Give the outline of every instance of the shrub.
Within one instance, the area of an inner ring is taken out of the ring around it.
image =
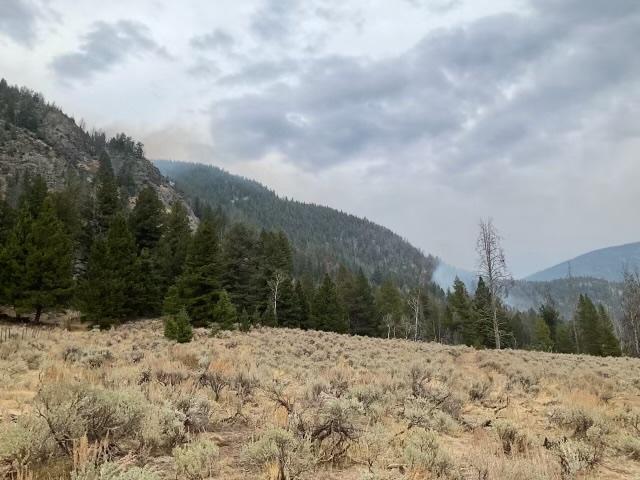
[[[179,478],[186,478],[190,480],[201,480],[212,476],[214,471],[215,463],[219,454],[219,450],[216,444],[210,441],[201,439],[189,444],[175,448],[173,453]]]
[[[39,390],[35,399],[35,411],[46,421],[52,436],[58,445],[65,453],[70,454],[73,441],[86,434],[90,443],[104,439],[108,434],[110,442],[115,443],[121,440],[134,437],[138,434],[148,405],[143,396],[138,392],[128,390],[110,391],[80,383],[47,384]]]
[[[166,338],[177,341],[179,343],[187,343],[191,341],[193,336],[193,331],[190,318],[185,308],[181,308],[177,314],[170,316],[165,319],[164,330],[164,334]]]
[[[514,425],[507,421],[503,420],[500,420],[495,423],[495,429],[502,443],[504,453],[510,455],[513,453],[527,453],[531,443],[527,434],[518,430]]]
[[[176,446],[185,441],[186,435],[186,430],[185,426],[186,418],[185,414],[168,405],[156,406],[148,411],[142,427],[141,434],[142,440],[145,446],[153,451],[158,450],[166,450],[171,449]]]
[[[71,475],[71,480],[160,480],[160,477],[152,470],[147,467],[135,467],[127,468],[121,464],[113,462],[106,462],[100,465],[88,463],[73,471]]]
[[[486,397],[491,385],[488,381],[484,380],[480,380],[482,381],[477,381],[472,383],[471,387],[469,389],[469,398],[473,401],[478,401],[482,400]]]
[[[581,408],[558,408],[551,413],[550,418],[555,423],[566,428],[570,428],[574,430],[573,435],[578,438],[582,438],[586,436],[587,431],[595,424],[595,419],[587,412]]]
[[[563,477],[572,477],[581,471],[594,468],[601,459],[601,451],[596,447],[588,443],[581,441],[569,440],[559,444],[557,448],[557,453],[559,457],[562,471]]]
[[[179,398],[176,402],[176,409],[184,414],[184,426],[188,432],[201,432],[209,430],[211,423],[210,419],[211,415],[211,407],[207,398],[200,396],[187,395]]]
[[[10,465],[15,470],[46,459],[51,452],[55,450],[55,446],[50,437],[49,430],[43,418],[27,415],[23,415],[18,418],[16,422],[9,422],[0,424],[0,463]]]
[[[244,462],[250,466],[264,467],[268,465],[275,465],[278,471],[277,480],[294,480],[313,468],[315,463],[310,441],[296,437],[290,432],[286,430],[275,428],[266,431],[254,442],[245,448],[243,455]]]
[[[445,478],[454,472],[454,466],[448,455],[441,451],[434,433],[426,430],[417,430],[408,439],[404,453],[405,459],[410,469],[415,473],[423,473],[429,472],[437,478]]]

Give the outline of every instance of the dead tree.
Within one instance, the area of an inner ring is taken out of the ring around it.
[[[281,270],[276,270],[274,273],[272,278],[267,282],[270,289],[272,306],[275,319],[277,320],[277,306],[281,289],[282,283],[287,279],[287,275]]]
[[[493,224],[491,218],[487,220],[481,220],[479,225],[480,231],[477,241],[476,250],[479,257],[479,274],[485,281],[489,290],[491,305],[491,317],[496,349],[501,349],[501,339],[500,324],[498,316],[498,307],[501,297],[506,293],[508,285],[512,280],[507,268],[504,252],[501,245],[501,238]]]
[[[625,342],[636,357],[640,357],[640,274],[637,269],[634,272],[626,268],[623,273],[623,289],[622,306],[623,312],[621,320],[622,322],[622,334]]]

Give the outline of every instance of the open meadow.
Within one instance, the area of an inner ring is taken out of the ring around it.
[[[213,337],[204,329],[196,330],[193,342],[181,345],[164,338],[160,320],[127,324],[108,331],[13,328],[9,339],[5,328],[0,348],[0,475],[24,479],[124,480],[181,479],[424,479],[531,480],[579,478],[640,479],[640,360],[630,358],[604,358],[522,351],[478,351],[467,347],[358,337],[312,331],[261,328],[246,332],[222,332]]]

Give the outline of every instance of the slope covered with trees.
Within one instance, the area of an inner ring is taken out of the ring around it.
[[[312,271],[320,279],[325,271],[336,272],[341,263],[355,271],[360,269],[378,285],[383,277],[390,277],[402,286],[409,286],[429,280],[437,262],[434,257],[424,254],[399,236],[388,229],[367,220],[319,205],[304,203],[281,197],[257,182],[233,175],[216,167],[190,163],[167,161],[154,161],[162,172],[176,182],[177,187],[192,199],[193,208],[197,213],[204,204],[219,208],[233,221],[242,221],[266,230],[282,230],[290,239],[296,253],[296,270]]]

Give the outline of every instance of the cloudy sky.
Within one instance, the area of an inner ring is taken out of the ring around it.
[[[394,229],[417,246],[460,267],[474,269],[474,247],[478,218],[491,216],[501,232],[511,270],[518,277],[594,248],[640,240],[640,2],[636,0],[317,0],[124,0],[0,0],[0,76],[40,91],[74,117],[112,133],[121,129],[145,142],[149,157],[209,162],[263,182],[281,194],[328,205],[366,217]]]

